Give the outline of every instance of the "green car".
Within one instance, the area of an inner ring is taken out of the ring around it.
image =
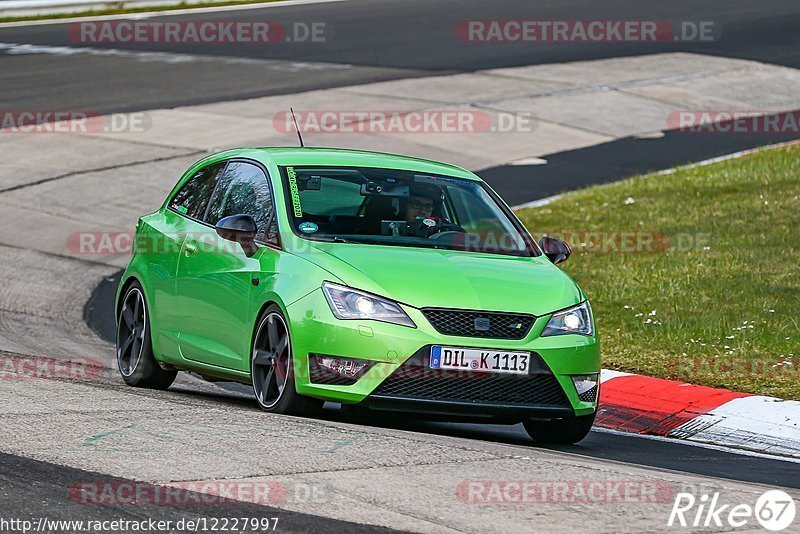
[[[597,410],[600,365],[599,344],[590,305],[578,285],[556,265],[568,257],[571,249],[559,239],[545,237],[537,244],[505,203],[477,175],[458,167],[420,159],[361,151],[314,148],[256,148],[230,150],[202,159],[186,171],[159,210],[138,220],[131,261],[117,291],[117,364],[124,381],[133,387],[169,388],[179,370],[192,371],[211,381],[235,381],[252,385],[259,406],[269,412],[310,416],[328,400],[356,410],[415,413],[422,416],[504,423],[521,423],[538,442],[571,443],[588,434]]]

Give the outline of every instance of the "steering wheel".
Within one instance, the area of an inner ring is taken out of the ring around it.
[[[460,225],[445,221],[440,223],[437,227],[433,228],[433,232],[428,235],[428,239],[439,240],[445,240],[449,238],[452,239],[456,234],[468,233]]]
[[[463,232],[454,230],[444,231],[438,232],[429,236],[428,239],[436,241],[443,241],[452,240],[456,236],[467,232]]]
[[[460,225],[448,221],[444,221],[438,227],[439,231],[438,233],[448,232],[467,233]]]
[[[420,218],[414,223],[411,223],[407,226],[411,234],[418,237],[436,238],[435,236],[445,233],[466,233],[466,231],[458,225],[432,217]]]

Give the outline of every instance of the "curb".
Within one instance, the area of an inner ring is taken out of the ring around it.
[[[658,436],[735,448],[761,453],[800,458],[800,402],[731,391],[603,369],[601,375],[600,406],[595,425],[619,431]]]

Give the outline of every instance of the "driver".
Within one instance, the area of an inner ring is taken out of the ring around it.
[[[408,224],[416,223],[419,217],[426,218],[431,217],[436,206],[436,201],[441,198],[441,194],[437,192],[435,187],[425,187],[415,184],[411,188],[410,195],[405,205],[405,219]]]

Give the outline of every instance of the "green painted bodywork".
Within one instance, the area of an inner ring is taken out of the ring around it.
[[[552,313],[583,302],[587,298],[573,280],[544,256],[526,257],[432,249],[312,241],[298,236],[290,228],[291,212],[278,167],[308,165],[382,167],[479,180],[476,175],[458,167],[414,158],[349,150],[306,148],[234,149],[204,158],[188,169],[158,211],[140,218],[132,258],[123,276],[116,299],[133,278],[142,284],[148,304],[154,354],[162,364],[197,371],[205,376],[250,383],[250,356],[256,320],[269,303],[278,303],[288,320],[293,349],[297,392],[318,398],[349,403],[362,401],[379,383],[421,347],[433,344],[456,346],[537,351],[556,376],[579,416],[593,412],[597,404],[579,401],[569,375],[600,372],[599,338],[574,334],[539,337]],[[218,237],[212,227],[167,208],[168,201],[201,166],[234,157],[255,160],[267,170],[275,198],[280,247],[262,246],[249,258],[240,247]],[[484,340],[441,335],[428,323],[419,308],[432,307],[530,313],[538,317],[527,337],[521,340]],[[335,318],[320,288],[325,280],[373,293],[399,302],[418,328],[367,320],[340,320]],[[355,385],[347,386],[310,384],[307,357],[311,353],[379,361]],[[185,253],[189,241],[197,250],[188,257]]]

